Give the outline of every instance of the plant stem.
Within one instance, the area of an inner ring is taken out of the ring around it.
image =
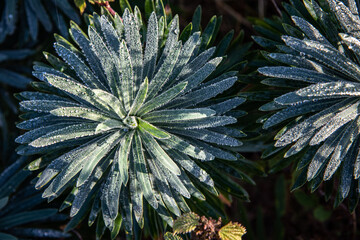
[[[116,12],[113,10],[108,1],[102,3],[98,2],[98,3],[100,6],[104,6],[110,13],[112,16],[115,16]]]

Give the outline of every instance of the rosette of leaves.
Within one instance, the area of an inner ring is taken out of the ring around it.
[[[48,32],[53,31],[55,27],[62,35],[66,36],[68,35],[67,28],[67,17],[78,23],[81,21],[74,7],[70,4],[68,0],[18,0],[5,0],[0,3],[0,9],[2,9],[2,13],[0,21],[0,44],[4,41],[6,37],[14,34],[17,28],[20,28],[16,31],[19,32],[21,41],[30,37],[32,41],[37,41],[40,24]]]
[[[40,63],[34,66],[34,75],[43,82],[33,83],[39,92],[23,92],[17,97],[21,99],[20,107],[26,113],[21,117],[25,120],[17,126],[29,131],[15,140],[22,145],[18,149],[18,153],[24,155],[40,154],[44,156],[31,164],[41,168],[46,167],[36,184],[37,189],[46,187],[42,196],[53,200],[68,188],[74,187],[64,203],[64,208],[70,206],[72,219],[67,228],[75,227],[90,210],[89,222],[90,226],[97,219],[98,229],[110,228],[114,239],[123,224],[127,233],[132,233],[133,226],[144,226],[144,215],[150,207],[166,222],[172,226],[172,218],[190,210],[186,200],[192,196],[201,200],[205,199],[204,194],[218,194],[212,176],[219,181],[216,186],[247,200],[247,193],[224,173],[233,171],[236,176],[251,181],[245,173],[238,170],[242,165],[246,169],[256,168],[230,149],[241,144],[236,138],[244,135],[237,129],[228,126],[235,124],[239,111],[232,111],[245,100],[237,97],[213,98],[232,87],[237,80],[236,71],[228,72],[217,68],[223,59],[217,55],[216,47],[206,48],[210,42],[208,34],[188,31],[188,36],[180,35],[178,16],[174,17],[166,29],[164,16],[150,15],[146,29],[140,17],[126,9],[121,19],[117,14],[111,19],[95,14],[89,17],[88,35],[73,22],[69,33],[77,46],[58,36],[54,46],[62,60],[52,56],[47,58],[52,66]]]
[[[41,193],[37,192],[31,185],[23,187],[19,187],[26,181],[32,172],[22,170],[22,168],[26,162],[26,157],[20,157],[10,166],[0,173],[0,239],[4,240],[29,239],[42,239],[40,238],[52,239],[67,238],[71,236],[69,233],[65,233],[61,231],[48,228],[39,228],[38,225],[44,222],[60,222],[67,219],[66,215],[57,214],[57,208],[42,208],[41,204],[45,200],[41,197]]]
[[[297,188],[309,181],[312,192],[325,180],[325,191],[328,199],[331,194],[334,185],[338,189],[335,205],[340,204],[346,197],[350,199],[349,203],[351,211],[356,207],[359,197],[358,187],[359,181],[359,112],[358,107],[360,102],[358,98],[359,90],[358,75],[360,71],[359,61],[360,45],[358,30],[360,21],[358,14],[357,1],[346,1],[329,0],[325,1],[293,1],[293,5],[285,5],[294,25],[283,25],[286,34],[280,37],[283,42],[277,46],[277,53],[264,54],[274,65],[258,69],[260,73],[271,78],[264,79],[263,84],[279,87],[278,96],[271,102],[261,107],[261,110],[267,110],[277,111],[273,115],[265,117],[263,128],[270,130],[277,130],[282,126],[275,138],[275,149],[270,150],[264,155],[275,156],[282,164],[297,161],[296,172],[297,177],[293,189]]]

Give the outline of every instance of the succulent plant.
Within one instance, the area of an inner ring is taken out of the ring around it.
[[[262,106],[260,110],[275,111],[273,115],[263,118],[263,128],[272,131],[283,127],[276,136],[275,148],[267,152],[268,156],[278,153],[282,154],[283,162],[297,161],[296,173],[297,177],[293,189],[299,188],[309,180],[312,192],[318,188],[323,181],[334,180],[334,176],[338,176],[338,191],[335,205],[341,203],[346,197],[350,197],[350,209],[354,209],[357,204],[359,197],[358,189],[360,164],[359,159],[359,103],[358,95],[359,87],[358,78],[360,70],[359,62],[360,44],[358,30],[360,21],[357,1],[347,1],[329,0],[325,1],[292,1],[293,5],[284,5],[294,24],[284,24],[281,31],[286,33],[281,37],[282,43],[271,37],[272,40],[261,38],[254,38],[262,45],[271,49],[277,48],[274,53],[264,54],[273,65],[260,68],[259,72],[270,78],[261,81],[267,85],[279,87],[278,94],[274,101]],[[268,26],[261,29],[270,29],[268,36],[275,36],[274,22],[268,21]],[[327,197],[330,196],[334,183],[330,181],[326,193]]]
[[[230,149],[242,144],[237,138],[244,135],[241,131],[230,126],[236,123],[239,111],[231,111],[244,102],[244,98],[230,97],[214,98],[233,86],[237,80],[236,71],[226,72],[226,64],[222,70],[217,68],[222,61],[222,57],[213,57],[226,49],[230,42],[223,43],[219,52],[215,47],[206,48],[210,43],[214,28],[201,33],[197,31],[191,32],[191,24],[187,36],[181,35],[183,41],[179,40],[180,34],[178,16],[174,17],[167,28],[165,17],[151,13],[145,32],[145,25],[136,13],[136,7],[134,15],[129,9],[125,10],[123,16],[95,15],[89,17],[88,35],[84,33],[75,23],[71,24],[70,34],[77,47],[60,36],[56,36],[55,49],[62,60],[50,54],[45,55],[52,66],[40,63],[34,66],[34,75],[41,81],[33,84],[38,92],[23,92],[18,95],[21,110],[25,112],[22,116],[25,120],[16,126],[29,131],[15,140],[21,144],[17,151],[23,155],[39,154],[44,156],[29,165],[44,168],[36,184],[36,188],[46,188],[42,196],[53,200],[70,187],[74,187],[64,206],[71,206],[72,220],[66,229],[73,227],[90,211],[89,224],[93,223],[96,218],[112,231],[112,237],[116,236],[123,222],[126,232],[131,234],[135,221],[141,228],[144,224],[144,210],[150,205],[168,224],[172,225],[172,217],[191,210],[185,200],[192,196],[204,201],[204,194],[198,189],[205,189],[214,194],[218,194],[211,175],[217,176],[223,189],[233,190],[235,194],[246,199],[247,193],[233,181],[220,172],[224,167],[228,172],[232,165],[243,165],[251,169],[252,164]],[[233,170],[239,176],[249,179],[245,173]],[[215,27],[216,19],[209,25]],[[229,162],[228,166],[222,161]]]

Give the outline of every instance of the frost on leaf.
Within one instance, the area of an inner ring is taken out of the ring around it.
[[[340,182],[336,205],[347,197],[351,197],[350,208],[354,209],[358,200],[357,189],[359,185],[358,176],[358,168],[360,134],[359,130],[360,96],[360,58],[359,11],[355,1],[326,0],[330,9],[323,8],[313,1],[305,4],[304,8],[300,10],[300,6],[291,6],[300,11],[308,10],[309,12],[291,17],[294,23],[302,31],[297,33],[284,32],[281,43],[277,46],[280,52],[268,54],[268,58],[277,62],[277,66],[269,66],[260,68],[258,72],[270,78],[262,81],[271,86],[288,87],[283,94],[274,98],[274,102],[264,105],[260,110],[275,110],[274,114],[266,119],[263,125],[264,129],[276,129],[278,125],[283,127],[276,137],[275,147],[282,147],[288,149],[283,156],[287,158],[301,158],[297,168],[307,174],[297,174],[310,182],[311,189],[315,190],[321,182],[331,179],[339,173]],[[313,25],[313,19],[317,19],[317,26]],[[296,12],[289,12],[290,16]]]
[[[216,48],[201,45],[204,37],[200,32],[195,31],[186,39],[179,40],[180,33],[178,15],[169,24],[168,34],[164,35],[163,19],[154,12],[150,14],[146,31],[140,27],[143,23],[127,8],[120,19],[119,15],[110,18],[94,14],[90,19],[87,33],[83,32],[76,24],[72,22],[70,31],[73,43],[58,35],[54,46],[60,58],[51,57],[66,67],[63,73],[44,64],[36,64],[34,74],[43,84],[47,93],[31,92],[22,93],[20,107],[28,116],[18,126],[29,131],[15,140],[21,144],[17,152],[24,155],[40,154],[46,160],[43,165],[44,169],[37,182],[36,189],[45,188],[43,195],[51,200],[59,196],[69,188],[73,188],[64,205],[71,208],[72,219],[66,230],[74,228],[90,209],[89,223],[102,218],[106,227],[116,231],[118,219],[122,219],[126,232],[130,234],[135,220],[140,227],[144,226],[144,210],[151,206],[163,220],[172,226],[174,217],[191,210],[185,200],[193,197],[204,200],[204,196],[196,186],[203,183],[212,193],[217,194],[208,161],[229,160],[236,161],[238,156],[231,148],[242,144],[237,138],[239,131],[231,126],[237,122],[237,118],[231,116],[231,111],[243,103],[245,99],[229,97],[213,100],[219,95],[231,88],[237,80],[236,72],[227,73],[218,69],[222,62],[222,57],[214,55]]]

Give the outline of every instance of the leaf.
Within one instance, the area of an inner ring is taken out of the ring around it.
[[[143,58],[141,38],[138,29],[139,28],[138,23],[134,20],[134,15],[130,13],[128,7],[124,12],[123,19],[125,34],[125,38],[128,45],[130,56],[132,60],[132,65],[133,69],[134,79],[133,93],[137,92],[143,79]]]
[[[108,119],[98,124],[95,130],[95,134],[97,134],[105,132],[110,130],[119,129],[123,129],[125,132],[128,128],[123,124],[123,122],[116,120],[112,119]]]
[[[59,130],[54,131],[50,132],[47,134],[29,143],[30,146],[37,147],[43,147],[55,144],[61,142],[69,140],[76,139],[93,135],[95,134],[96,124],[91,123],[85,124],[87,123],[82,123],[80,124],[74,125],[59,129]]]
[[[173,69],[174,68],[180,53],[181,48],[181,44],[179,42],[178,44],[174,46],[171,50],[170,49],[168,55],[164,60],[164,61],[161,65],[161,66],[157,71],[157,72],[152,79],[149,85],[149,92],[147,97],[151,99],[152,98],[159,92],[166,82],[170,76],[171,73]]]
[[[119,64],[121,75],[121,88],[123,91],[121,92],[123,101],[124,101],[124,105],[126,110],[129,110],[133,101],[133,99],[135,96],[136,92],[131,90],[134,88],[134,78],[133,67],[132,62],[128,60],[131,59],[130,53],[126,45],[126,41],[122,41],[120,47],[120,60]]]
[[[214,156],[205,151],[198,147],[189,143],[178,137],[174,135],[171,135],[171,138],[167,139],[160,139],[160,141],[164,143],[171,148],[173,148],[178,151],[186,154],[197,159],[209,161],[214,159]]]
[[[4,208],[7,204],[9,199],[8,197],[4,197],[0,199],[0,210]]]
[[[152,79],[155,70],[158,51],[158,30],[158,23],[156,15],[153,11],[150,16],[148,24],[148,28],[146,36],[146,43],[144,55],[144,76],[146,76],[150,79]],[[150,3],[153,4],[153,2]]]
[[[297,51],[302,52],[318,60],[328,66],[333,68],[342,70],[345,74],[351,77],[356,79],[360,74],[360,67],[333,48],[318,42],[310,40],[300,40],[287,36],[281,37],[285,43],[292,48]]]
[[[82,80],[85,85],[91,88],[96,88],[105,89],[104,86],[97,78],[84,62],[79,55],[81,53],[78,53],[60,44],[56,43],[55,45],[55,49],[57,52],[71,68],[75,71],[78,77]]]
[[[0,238],[4,240],[17,240],[19,239],[14,236],[9,234],[1,233],[0,231]]]
[[[166,91],[154,98],[146,102],[140,109],[138,113],[139,117],[147,113],[164,105],[169,102],[177,96],[183,91],[187,84],[187,82],[183,82],[178,84]]]
[[[145,131],[150,134],[154,137],[158,139],[163,139],[170,138],[170,135],[164,131],[163,131],[151,124],[139,118],[138,120],[139,122],[139,128],[141,131]]]
[[[319,221],[322,222],[324,222],[330,218],[332,214],[332,211],[331,210],[327,210],[322,206],[317,206],[319,207],[315,208],[313,213],[315,218]]]
[[[149,175],[150,175],[146,167],[145,157],[144,157],[143,153],[142,142],[140,137],[139,134],[135,133],[132,147],[132,151],[134,160],[134,171],[136,171],[136,176],[139,183],[143,192],[144,197],[145,197],[151,206],[156,209],[158,206],[158,204],[154,194],[154,191],[150,182],[150,178]]]
[[[153,111],[149,113],[144,115],[143,118],[145,120],[152,123],[159,123],[176,121],[187,120],[192,120],[204,118],[215,115],[217,113],[216,112],[210,109],[204,108],[200,109],[179,109],[165,110]]]
[[[144,102],[147,96],[148,90],[148,85],[149,87],[147,76],[144,81],[144,83],[142,83],[138,92],[134,100],[133,105],[132,105],[128,114],[129,116],[132,115],[136,114],[139,109],[140,109]]]
[[[78,7],[80,11],[80,12],[82,15],[86,7],[86,1],[84,0],[74,0],[76,7]]]
[[[220,229],[219,234],[220,238],[223,240],[241,240],[243,235],[246,233],[246,229],[240,224],[231,222],[229,223]]]
[[[77,183],[77,187],[81,186],[91,175],[91,174],[94,170],[94,169],[101,159],[105,157],[107,153],[113,149],[120,140],[123,134],[118,131],[116,131],[116,132],[110,135],[101,145],[99,143],[99,145],[92,155],[87,159],[87,163],[82,169],[78,178]]]
[[[25,224],[41,220],[46,219],[56,214],[57,210],[58,209],[52,209],[48,209],[34,210],[30,211],[17,213],[15,214],[11,214],[8,216],[4,216],[0,218],[0,228],[11,228],[15,226],[19,226]]]
[[[326,83],[332,80],[337,80],[336,78],[323,73],[320,73],[316,71],[303,68],[289,67],[275,66],[277,67],[263,67],[258,69],[259,72],[264,75],[272,77],[276,77],[280,78],[289,79],[306,82],[311,83]]]
[[[179,129],[187,129],[185,130],[192,129],[199,129],[216,127],[236,123],[236,118],[224,116],[210,116],[210,117],[192,120],[179,120],[175,122],[171,123],[162,123],[161,126],[170,128]]]
[[[214,97],[228,89],[237,81],[236,77],[232,78],[229,78],[199,89],[199,90],[194,91],[187,94],[179,98],[178,97],[175,101],[168,103],[172,105],[172,107],[183,108],[190,107],[203,102],[209,99]]]
[[[181,170],[179,168],[176,164],[161,147],[158,143],[151,135],[146,132],[140,132],[141,136],[144,140],[143,143],[146,148],[152,157],[158,161],[163,166],[176,175],[180,175],[181,174]]]
[[[100,60],[103,69],[107,78],[106,84],[110,87],[111,92],[114,96],[119,97],[121,93],[119,88],[120,70],[117,66],[120,65],[120,60],[116,55],[112,54],[111,50],[105,43],[102,38],[99,34],[94,28],[90,26],[89,29],[89,37],[93,51],[97,55]],[[112,34],[116,34],[113,31]]]
[[[173,230],[175,234],[179,233],[183,234],[191,232],[196,228],[199,224],[200,217],[196,214],[192,212],[188,213],[186,213],[177,218],[174,222]]]
[[[60,108],[57,108],[53,110],[50,111],[51,114],[55,116],[62,117],[72,117],[79,118],[96,121],[97,122],[102,122],[108,120],[110,120],[109,117],[104,116],[104,114],[100,112],[90,108],[78,107],[64,107]]]
[[[183,240],[182,238],[169,232],[167,232],[164,236],[164,240]]]

